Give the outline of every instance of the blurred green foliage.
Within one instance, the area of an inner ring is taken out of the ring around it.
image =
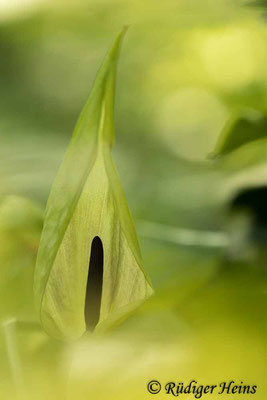
[[[147,399],[146,382],[153,377],[163,381],[196,379],[209,383],[232,379],[257,383],[260,389],[254,398],[266,400],[266,324],[267,290],[265,237],[267,226],[260,226],[254,217],[258,199],[237,211],[233,205],[238,195],[256,187],[267,188],[267,141],[266,137],[267,93],[266,45],[267,27],[257,8],[245,7],[248,2],[224,0],[137,1],[123,0],[33,1],[14,6],[12,1],[1,1],[0,6],[0,89],[0,160],[1,196],[0,206],[1,314],[2,329],[0,339],[0,398],[14,399],[16,390],[21,398],[44,398]],[[155,296],[125,322],[104,336],[87,335],[82,341],[70,345],[58,343],[47,337],[36,322],[32,305],[31,282],[46,200],[78,115],[89,93],[94,76],[114,36],[126,23],[131,26],[123,48],[119,68],[116,103],[116,141],[114,157],[139,234],[145,266],[151,276],[156,292]],[[21,378],[15,389],[14,379],[17,375],[14,353],[19,361]],[[220,156],[211,159],[210,155],[219,148]],[[254,231],[261,240],[250,240]]]
[[[254,118],[248,115],[249,116],[240,116],[232,121],[230,123],[222,134],[218,141],[218,144],[213,156],[216,156],[229,153],[230,152],[247,143],[267,136],[267,121],[266,117]]]

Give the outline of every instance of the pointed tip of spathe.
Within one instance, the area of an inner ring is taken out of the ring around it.
[[[129,24],[125,24],[122,28],[120,32],[123,36],[126,32],[127,32],[130,27],[130,25]]]
[[[125,35],[130,27],[130,25],[126,24],[122,27],[122,28],[118,34],[118,37],[122,39]]]
[[[115,39],[111,49],[108,56],[109,56],[110,59],[116,60],[118,59],[118,55],[120,50],[123,39],[125,35],[129,28],[128,24],[127,26],[126,24],[120,31]]]
[[[118,60],[122,42],[124,37],[126,33],[129,28],[129,26],[125,25],[119,32],[113,41],[111,46],[108,52],[107,53],[103,63],[99,70],[98,75],[97,73],[96,81],[104,79],[103,78],[103,74],[105,74],[109,71],[115,66],[115,69]]]

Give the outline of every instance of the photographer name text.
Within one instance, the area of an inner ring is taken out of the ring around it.
[[[205,395],[237,395],[244,394],[255,395],[257,391],[257,385],[253,384],[245,384],[243,381],[239,382],[232,381],[217,383],[219,384],[211,384],[207,385],[203,384],[199,384],[197,380],[192,380],[187,383],[181,382],[175,382],[171,381],[163,385],[157,380],[151,380],[147,385],[147,389],[149,393],[155,395],[159,393],[176,397],[181,396],[188,395],[192,395],[197,399],[201,399]]]

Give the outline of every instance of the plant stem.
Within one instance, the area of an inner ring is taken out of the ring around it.
[[[5,341],[6,343],[7,355],[10,367],[11,374],[17,397],[20,400],[24,398],[24,392],[22,372],[21,363],[18,350],[16,338],[16,319],[11,319],[6,321],[2,324],[4,332]]]
[[[164,225],[147,221],[140,221],[139,226],[139,231],[141,236],[153,239],[170,242],[178,245],[185,246],[196,246],[210,248],[225,248],[229,246],[229,239],[226,233],[222,232],[208,231],[200,231],[181,228],[173,226]]]

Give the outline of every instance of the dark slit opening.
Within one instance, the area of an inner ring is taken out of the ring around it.
[[[234,210],[240,208],[246,209],[252,213],[254,217],[254,222],[258,225],[263,226],[267,229],[267,210],[266,206],[267,202],[267,189],[266,185],[261,187],[251,188],[243,190],[236,196],[232,202],[232,209]]]
[[[266,206],[267,202],[267,186],[260,186],[258,187],[245,189],[236,196],[232,202],[231,206],[231,210],[234,211],[242,210],[247,211],[251,214],[252,218],[250,232],[252,240],[259,245],[266,246],[267,234],[267,210]]]
[[[86,326],[88,330],[93,330],[96,326],[99,320],[100,316],[101,300],[102,296],[103,274],[103,247],[101,239],[97,235],[92,242],[91,248],[91,252],[89,264],[89,269],[87,283],[85,305],[85,318]]]

